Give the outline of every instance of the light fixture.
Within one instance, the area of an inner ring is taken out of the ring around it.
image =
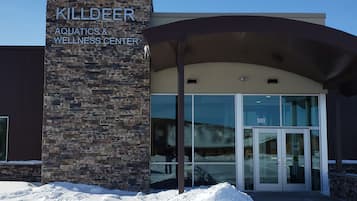
[[[241,76],[240,75],[239,80],[243,82],[248,80],[248,77],[246,76]]]
[[[267,84],[278,84],[278,82],[279,82],[277,78],[270,78],[268,79],[267,80]]]
[[[198,80],[195,78],[188,78],[186,82],[188,84],[197,84]]]
[[[150,57],[150,49],[149,45],[145,45],[144,48],[144,59],[149,59]]]

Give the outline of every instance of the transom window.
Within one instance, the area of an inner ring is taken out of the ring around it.
[[[282,114],[283,126],[317,126],[319,125],[318,118],[318,98],[315,96],[283,96],[282,99]]]
[[[278,96],[244,96],[243,98],[244,112],[244,125],[249,126],[279,126],[280,124],[280,97]]]
[[[318,112],[318,96],[275,96],[267,95],[263,96],[259,95],[244,95],[243,101],[244,126],[275,126],[298,127],[319,127]]]

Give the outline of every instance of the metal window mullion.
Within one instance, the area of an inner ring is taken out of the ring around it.
[[[208,162],[197,162],[194,164],[201,165],[235,165],[235,162],[212,162],[206,161]]]
[[[151,165],[176,165],[179,163],[177,162],[151,162]]]
[[[194,112],[194,95],[191,95],[191,122],[192,120],[191,132],[192,136],[191,137],[191,151],[192,157],[191,155],[192,161],[192,166],[191,175],[192,173],[191,185],[193,188],[194,184],[194,168],[195,162],[194,149],[195,139],[194,141],[195,131],[194,127],[195,129]]]
[[[280,112],[279,110],[280,120],[280,127],[284,126],[283,125],[283,118],[282,103],[282,95],[280,95],[279,98],[279,108]]]
[[[239,186],[239,190],[244,190],[244,176],[245,178],[244,171],[244,137],[243,108],[243,95],[238,93],[235,97],[235,108],[236,116],[235,114],[236,126],[236,133],[235,131],[236,137],[235,143],[236,151],[236,159],[235,163],[236,167],[236,183],[238,188]]]

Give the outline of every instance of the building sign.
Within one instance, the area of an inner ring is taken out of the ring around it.
[[[59,19],[68,20],[103,20],[126,21],[124,22],[131,21],[135,21],[134,9],[130,8],[91,8],[87,10],[84,8],[77,9],[75,8],[57,8],[56,11],[56,20],[61,20]]]
[[[139,45],[140,39],[135,37],[121,36],[115,36],[111,31],[103,27],[99,27],[99,24],[94,26],[86,27],[76,27],[60,26],[56,27],[53,40],[54,44],[71,45],[127,45],[132,46]],[[55,21],[86,21],[103,22],[105,26],[105,22],[115,22],[130,23],[135,22],[135,13],[134,9],[130,8],[70,8],[56,8]]]

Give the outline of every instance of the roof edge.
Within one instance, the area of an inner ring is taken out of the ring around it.
[[[223,12],[219,13],[213,12],[212,13],[208,12],[199,12],[195,13],[189,12],[153,12],[151,17],[175,17],[179,18],[196,17],[203,17],[224,16],[239,16],[243,15],[248,16],[266,16],[270,17],[274,16],[281,17],[289,17],[310,18],[322,18],[326,19],[326,14],[324,13],[297,13],[299,12],[293,13],[285,13],[265,12],[261,13],[261,12],[257,13],[251,12]]]
[[[36,49],[34,48],[38,48],[42,49],[40,48],[45,48],[45,46],[44,45],[38,46],[37,45],[35,46],[36,45],[32,46],[28,45],[24,46],[20,45],[0,45],[0,49],[22,49],[20,48],[27,49],[32,48]]]

